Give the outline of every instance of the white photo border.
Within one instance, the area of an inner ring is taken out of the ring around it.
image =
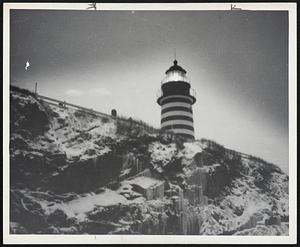
[[[289,131],[289,236],[222,236],[168,235],[65,235],[9,234],[9,118],[9,89],[10,39],[10,10],[14,9],[67,10],[78,10],[95,11],[93,10],[86,10],[89,3],[4,3],[3,6],[3,243],[8,244],[87,244],[179,244],[296,244],[297,238],[297,56],[296,58],[297,50],[297,10],[296,3],[240,3],[236,3],[97,3],[98,11],[109,10],[154,10],[174,11],[189,10],[197,11],[214,10],[230,10],[232,4],[243,10],[268,11],[288,11],[289,25]]]

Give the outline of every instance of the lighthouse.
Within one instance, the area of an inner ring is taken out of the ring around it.
[[[177,60],[174,60],[173,65],[165,72],[166,76],[161,82],[161,88],[158,93],[157,98],[157,102],[161,107],[161,129],[164,130],[173,132],[174,134],[182,136],[189,140],[194,140],[194,132],[193,115],[192,106],[196,101],[195,90],[191,88],[190,81],[186,74],[186,70],[179,66]]]

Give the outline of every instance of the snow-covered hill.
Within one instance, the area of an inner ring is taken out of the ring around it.
[[[130,121],[126,122],[117,119],[101,117],[73,109],[48,104],[39,100],[28,91],[12,87],[10,95],[10,182],[10,233],[87,234],[188,234],[211,235],[288,235],[288,211],[288,177],[276,166],[255,157],[229,150],[214,142],[205,139],[192,142],[185,142],[181,139],[163,134],[154,135]]]

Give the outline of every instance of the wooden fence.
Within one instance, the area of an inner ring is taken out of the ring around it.
[[[115,117],[111,115],[104,113],[88,108],[69,103],[65,101],[59,100],[45,96],[39,94],[35,94],[37,98],[41,99],[47,103],[52,105],[64,107],[70,107],[83,112],[99,116],[100,117],[112,119],[117,119],[115,120],[120,121],[127,124],[130,122],[137,125],[142,126],[146,130],[152,133],[159,133],[159,130],[151,126],[144,122],[129,118],[127,120],[124,116],[119,117],[117,116]]]
[[[68,102],[55,99],[38,94],[37,93],[37,97],[47,102],[47,103],[51,103],[58,106],[68,106],[74,108],[78,110],[82,110],[82,111],[96,115],[103,117],[113,118],[112,117],[112,116],[108,114],[103,113],[92,109],[87,108],[73,104],[69,103]]]

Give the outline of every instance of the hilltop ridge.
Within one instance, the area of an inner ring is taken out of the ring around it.
[[[277,166],[255,157],[230,150],[212,141],[205,139],[187,142],[180,138],[164,133],[152,133],[132,121],[120,121],[116,118],[106,118],[58,105],[51,105],[25,90],[11,87],[10,96],[10,222],[10,233],[81,234],[176,234],[221,235],[288,235],[288,211],[288,176]]]

